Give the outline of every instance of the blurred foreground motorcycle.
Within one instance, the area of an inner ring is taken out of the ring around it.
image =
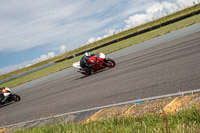
[[[13,102],[17,102],[21,100],[19,99],[21,99],[19,95],[11,93],[11,91],[7,86],[6,88],[2,88],[0,93],[4,96],[3,97],[0,102],[0,105],[2,105]]]

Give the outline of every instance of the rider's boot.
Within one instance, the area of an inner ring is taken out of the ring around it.
[[[92,70],[88,68],[85,68],[87,74],[90,75],[91,75],[91,72]]]

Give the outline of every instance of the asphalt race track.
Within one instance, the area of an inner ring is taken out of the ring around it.
[[[167,42],[163,44],[120,57],[116,59],[116,68],[106,70],[87,77],[82,76],[80,73],[75,73],[69,74],[61,78],[25,89],[17,93],[23,98],[20,102],[8,105],[0,108],[0,126],[3,126],[17,123],[59,114],[97,107],[117,103],[149,97],[156,96],[190,90],[200,89],[200,32],[199,32]]]

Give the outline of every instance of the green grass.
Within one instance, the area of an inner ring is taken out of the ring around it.
[[[166,114],[163,116],[158,115],[160,114],[152,114],[140,116],[133,117],[133,116],[116,117],[108,119],[93,121],[86,123],[81,122],[77,123],[69,122],[71,123],[58,123],[60,124],[46,126],[38,127],[30,129],[22,129],[14,132],[17,133],[110,133],[108,132],[117,133],[150,133],[154,132],[157,133],[169,133],[174,132],[181,133],[185,132],[186,133],[192,132],[196,133],[200,132],[200,111],[197,106],[193,106],[192,108],[186,109],[175,114]]]
[[[130,38],[110,45],[99,49],[92,52],[100,51],[104,52],[106,54],[119,50],[132,45],[137,44],[156,37],[182,28],[193,24],[196,23],[200,22],[200,15],[196,15],[196,16],[191,17],[183,20],[176,23],[171,24],[164,27],[159,28],[159,29],[148,32],[144,34],[139,35],[135,37]],[[73,63],[80,60],[81,56],[80,56],[72,59],[63,61],[64,62],[57,63],[54,65],[44,69],[38,71],[30,74],[13,80],[5,83],[3,84],[1,84],[1,86],[14,87],[19,85],[33,80],[53,73],[64,69],[72,66],[72,62]]]
[[[200,9],[200,4],[194,6],[176,13],[172,14],[160,19],[153,21],[123,32],[96,42],[89,45],[84,46],[77,49],[51,59],[34,65],[23,69],[17,70],[17,71],[2,75],[0,75],[0,80],[5,79],[7,78],[21,73],[43,65],[49,63],[49,62],[59,60],[71,55],[75,55],[74,54],[103,44],[122,37],[135,32],[158,24],[178,17],[198,10]],[[106,54],[113,52],[132,45],[151,39],[156,37],[173,31],[196,23],[200,22],[200,15],[196,15],[196,16],[191,17],[175,23],[168,25],[141,35],[127,39],[99,49],[92,52],[100,51],[104,52]],[[56,64],[50,67],[41,70],[22,77],[13,80],[0,85],[1,86],[3,86],[14,87],[19,85],[30,81],[53,73],[64,69],[72,66],[72,63],[78,61],[81,57],[77,57],[70,60],[66,60],[62,62]]]

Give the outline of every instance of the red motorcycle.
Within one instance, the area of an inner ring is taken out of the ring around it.
[[[109,58],[106,58],[104,53],[100,52],[96,55],[98,56],[94,56],[90,57],[91,58],[87,61],[91,64],[94,64],[92,63],[96,62],[92,67],[92,73],[106,68],[111,68],[115,67],[115,61]],[[80,70],[78,72],[82,73],[84,75],[91,75],[89,74],[82,68],[81,69],[80,62],[75,62],[74,64],[73,62],[73,67],[77,68],[78,69]]]

